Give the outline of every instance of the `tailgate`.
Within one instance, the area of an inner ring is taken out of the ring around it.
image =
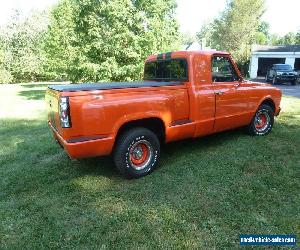
[[[45,97],[47,109],[48,116],[48,120],[54,128],[58,131],[60,130],[59,108],[59,104],[60,92],[53,90],[48,88],[46,92],[46,96]]]

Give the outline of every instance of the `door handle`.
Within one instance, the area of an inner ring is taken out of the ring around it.
[[[222,91],[216,91],[215,94],[217,95],[221,95],[225,93]]]

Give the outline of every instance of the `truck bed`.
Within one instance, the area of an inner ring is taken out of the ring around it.
[[[134,82],[124,82],[94,83],[75,84],[57,85],[49,85],[48,88],[61,92],[72,92],[81,91],[100,90],[118,89],[133,88],[154,87],[168,86],[172,86],[183,85],[183,82],[174,82],[154,81],[138,81]]]

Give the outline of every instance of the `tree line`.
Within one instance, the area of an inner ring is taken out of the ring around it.
[[[121,0],[87,0],[83,1],[77,0],[62,0],[50,10],[42,12],[38,12],[24,20],[16,13],[5,27],[0,30],[0,82],[5,83],[11,82],[49,80],[69,80],[73,82],[84,82],[134,80],[141,78],[143,62],[148,55],[165,51],[175,50],[180,47],[178,25],[176,18],[176,0],[170,0]]]
[[[265,0],[232,0],[227,3],[227,5],[225,9],[218,17],[202,26],[202,29],[198,32],[196,37],[200,42],[204,40],[209,47],[221,50],[229,51],[237,61],[240,68],[244,74],[248,74],[249,62],[251,51],[251,44],[272,45],[281,45],[300,44],[300,30],[297,34],[290,32],[282,37],[276,34],[270,34],[270,25],[261,19],[265,11]]]
[[[264,12],[264,0],[229,0],[226,7],[213,21],[203,25],[196,38],[179,33],[178,23],[176,19],[176,0],[83,0],[61,0],[50,9],[40,12],[35,12],[24,20],[17,11],[5,26],[0,29],[0,83],[7,83],[29,81],[57,80],[77,82],[118,81],[127,81],[136,80],[142,78],[143,63],[146,57],[151,54],[181,49],[184,44],[197,40],[201,42],[205,40],[207,45],[215,49],[229,51],[239,63],[241,69],[246,73],[252,43],[277,45],[284,44],[300,44],[300,33],[289,33],[282,37],[269,33],[269,24],[260,20]]]

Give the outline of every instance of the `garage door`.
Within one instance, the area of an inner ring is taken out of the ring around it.
[[[257,76],[265,76],[268,68],[274,64],[278,64],[285,63],[285,58],[258,58],[258,67]]]
[[[300,71],[300,58],[297,58],[296,57],[294,66],[295,70]]]

